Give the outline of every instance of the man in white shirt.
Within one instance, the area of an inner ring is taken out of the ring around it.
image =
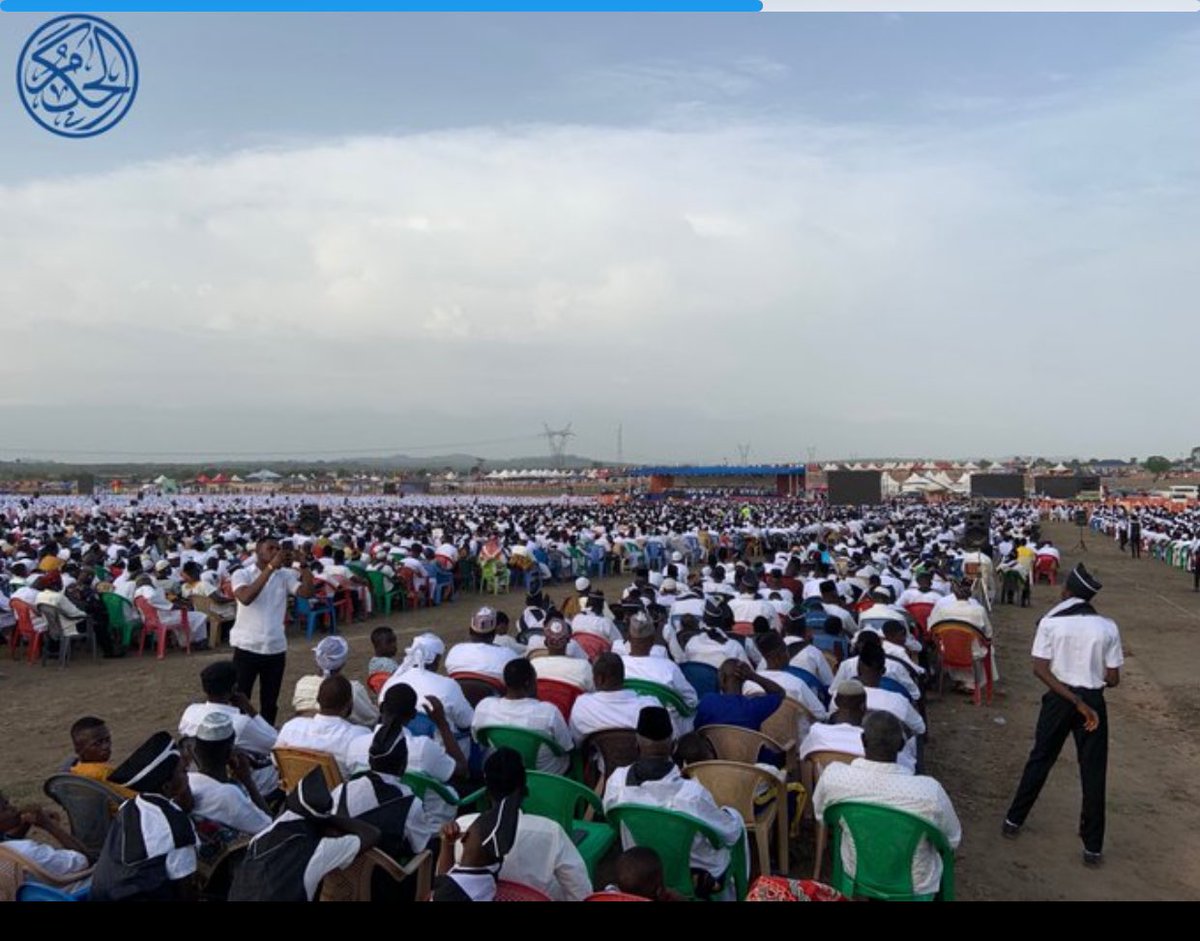
[[[740,582],[740,592],[738,596],[729,600],[729,606],[733,613],[735,623],[751,624],[758,618],[765,618],[773,630],[779,630],[779,614],[772,603],[758,597],[758,580],[752,573],[746,573]]]
[[[194,802],[192,814],[247,835],[253,835],[267,828],[273,820],[254,782],[246,755],[234,750],[235,734],[233,724],[229,716],[221,712],[212,712],[202,720],[196,732],[193,753],[195,769],[187,773]],[[228,780],[231,769],[238,783]]]
[[[353,691],[349,681],[338,673],[324,679],[318,693],[319,713],[313,717],[294,717],[280,729],[276,747],[295,747],[312,749],[329,753],[336,759],[344,777],[348,778],[356,769],[356,760],[351,747],[355,740],[364,737],[369,742],[373,730],[351,723],[348,719],[353,707]]]
[[[542,891],[554,901],[581,901],[592,893],[592,885],[585,862],[566,831],[555,821],[550,818],[519,812],[516,835],[512,846],[505,855],[497,877]],[[519,755],[510,748],[499,748],[484,762],[484,776],[488,794],[497,806],[504,800],[524,793],[527,777]],[[460,831],[466,832],[479,816],[471,814],[458,818]],[[461,843],[456,847],[461,857]]]
[[[692,845],[690,865],[693,870],[701,870],[712,879],[720,879],[728,870],[732,857],[731,848],[745,839],[745,828],[740,814],[732,808],[718,806],[711,793],[695,780],[684,778],[671,759],[673,739],[670,716],[664,708],[657,705],[646,707],[639,716],[637,724],[639,758],[631,765],[613,770],[607,781],[602,803],[607,813],[617,806],[631,804],[665,808],[697,818],[715,830],[724,845],[716,847],[698,833]],[[634,845],[631,835],[622,827],[621,838],[624,849]]]
[[[634,690],[624,688],[625,671],[622,658],[615,654],[608,653],[598,656],[592,667],[596,691],[582,695],[575,700],[570,716],[570,732],[576,744],[582,743],[587,737],[602,730],[620,728],[635,729],[642,709],[649,706],[660,706],[659,701],[653,697],[642,695]]]
[[[1105,788],[1108,742],[1108,728],[1104,689],[1119,685],[1123,654],[1119,631],[1114,621],[1098,614],[1090,602],[1102,587],[1081,563],[1070,573],[1062,593],[1063,600],[1039,622],[1032,650],[1035,675],[1047,686],[1037,724],[1034,745],[1001,830],[1006,837],[1017,837],[1069,735],[1075,738],[1083,796],[1079,833],[1084,845],[1083,862],[1090,866],[1101,865],[1105,824]]]
[[[665,648],[659,647],[664,655],[655,655],[656,630],[651,619],[643,613],[639,612],[630,617],[629,628],[628,654],[621,656],[625,677],[656,682],[671,689],[679,695],[689,710],[694,711],[698,702],[698,695],[677,664],[665,655]]]
[[[464,749],[470,749],[470,730],[474,710],[463,693],[460,685],[453,679],[438,672],[445,650],[444,642],[435,634],[426,632],[413,637],[398,668],[385,682],[378,695],[381,705],[392,686],[403,684],[410,686],[418,696],[418,708],[425,709],[429,704],[430,697],[434,697],[441,702],[458,744]]]
[[[983,642],[992,640],[992,627],[986,609],[971,596],[972,588],[970,580],[965,579],[955,583],[952,594],[938,602],[930,615],[928,625],[931,630],[939,624],[947,622],[959,622],[967,625],[979,632],[980,639],[973,643],[972,652],[975,660],[982,661],[991,656],[993,682],[999,678],[994,652],[994,645]],[[974,671],[963,669],[948,669],[948,673],[953,680],[968,690],[973,690],[975,685]]]
[[[828,711],[817,695],[805,681],[786,670],[789,660],[787,649],[781,636],[773,632],[756,637],[756,644],[765,664],[757,671],[759,675],[778,684],[788,698],[800,704],[803,708],[798,717],[796,741],[801,741],[807,733],[812,722],[824,720],[828,715]],[[753,695],[764,692],[761,686],[752,681],[746,681],[742,688],[742,695]]]
[[[536,674],[531,662],[518,658],[509,662],[504,668],[505,693],[503,697],[487,697],[477,704],[472,725],[472,733],[478,738],[480,730],[495,726],[512,726],[540,733],[552,739],[564,754],[557,755],[546,745],[540,746],[538,754],[537,769],[550,774],[565,775],[569,766],[569,753],[574,744],[561,712],[554,704],[537,700]]]
[[[270,795],[279,787],[278,774],[269,756],[277,741],[277,731],[257,713],[246,696],[236,689],[237,672],[231,660],[222,660],[208,665],[200,674],[201,685],[206,697],[206,702],[192,704],[185,709],[179,721],[178,734],[182,737],[193,737],[197,735],[201,722],[211,713],[222,713],[229,717],[235,733],[235,747],[248,754],[255,766],[254,779],[261,794]]]
[[[495,644],[496,614],[491,608],[483,607],[471,619],[468,640],[454,645],[446,655],[445,668],[450,677],[460,673],[476,673],[502,681],[505,666],[519,656],[513,651]]]
[[[570,622],[572,632],[592,634],[600,637],[612,644],[622,639],[621,635],[612,620],[604,614],[605,601],[603,593],[594,591],[588,595],[586,608],[580,611]]]
[[[0,844],[6,849],[17,854],[61,881],[67,881],[73,874],[82,873],[90,867],[90,862],[84,852],[85,847],[64,830],[60,829],[53,819],[40,808],[21,811],[9,803],[5,795],[0,792]],[[58,848],[50,844],[24,838],[32,826],[45,830],[65,848]]]
[[[303,567],[298,573],[293,567],[295,556],[290,543],[284,547],[272,536],[264,535],[255,545],[254,561],[235,572],[230,580],[237,603],[237,616],[228,638],[234,652],[233,661],[238,673],[238,687],[248,697],[252,697],[255,683],[261,679],[260,712],[269,724],[275,724],[278,699],[286,663],[287,641],[284,628],[288,596],[311,597],[315,590],[311,571]]]
[[[862,738],[865,756],[847,764],[834,763],[825,769],[813,795],[813,810],[823,821],[829,808],[843,802],[868,803],[906,812],[922,818],[938,829],[953,849],[961,842],[961,826],[945,790],[933,777],[912,774],[896,762],[904,743],[904,732],[898,719],[888,713],[873,712],[864,718]],[[928,839],[922,838],[913,857],[911,872],[914,895],[932,895],[939,890],[943,868],[941,858]],[[857,847],[848,828],[843,824],[841,843],[842,862],[847,874],[853,876],[857,871],[857,856],[871,853],[870,845]]]
[[[545,623],[544,636],[546,655],[530,660],[538,679],[553,680],[569,684],[584,692],[589,692],[594,688],[591,664],[585,659],[569,656],[568,649],[572,636],[572,629],[560,618],[551,618]]]
[[[924,720],[907,697],[903,694],[879,688],[879,683],[886,671],[886,662],[881,643],[869,643],[863,646],[858,657],[857,677],[866,688],[868,710],[873,711],[883,710],[895,715],[912,735],[925,735],[926,727]]]

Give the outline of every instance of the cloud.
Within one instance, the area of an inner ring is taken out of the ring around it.
[[[576,421],[578,451],[611,456],[616,423],[624,422],[627,453],[648,459],[721,458],[735,440],[752,440],[759,459],[796,458],[815,445],[822,454],[1170,450],[1171,421],[1142,417],[1176,406],[1175,380],[1191,375],[1198,273],[1195,80],[1182,53],[1088,90],[1077,81],[1045,107],[1009,109],[985,123],[899,127],[746,119],[666,129],[569,126],[480,127],[143,163],[113,172],[0,188],[0,337],[11,379],[0,412],[12,416],[39,402],[65,414],[52,432],[23,423],[10,442],[106,442],[105,430],[75,407],[176,409],[187,421],[150,422],[137,440],[234,442],[228,423],[205,417],[242,410],[261,419],[249,440],[274,452],[321,435],[305,416],[344,401],[338,440],[371,441],[385,415],[393,438],[421,440],[463,439],[525,433],[545,421]],[[681,78],[740,96],[784,67],[749,60],[733,69]],[[657,67],[629,73],[631,81],[676,81]],[[1093,416],[1087,423],[1058,419],[1058,409]],[[364,399],[383,411],[367,418],[355,408]]]

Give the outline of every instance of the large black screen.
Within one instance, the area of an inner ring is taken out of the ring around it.
[[[829,504],[834,506],[851,505],[878,504],[882,502],[882,471],[831,471],[826,473]]]
[[[1025,497],[1024,476],[1020,474],[989,474],[973,473],[970,479],[970,491],[972,497],[1007,499],[1019,499]]]

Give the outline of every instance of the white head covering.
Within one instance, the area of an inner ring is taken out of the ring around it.
[[[444,642],[435,634],[427,632],[416,636],[412,639],[410,646],[404,651],[404,658],[396,673],[403,673],[412,669],[423,669],[437,658],[443,655],[445,651]]]
[[[323,639],[314,650],[316,662],[323,675],[327,676],[338,670],[345,665],[349,652],[349,645],[341,636],[333,635]]]

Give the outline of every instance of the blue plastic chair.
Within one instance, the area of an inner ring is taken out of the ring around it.
[[[433,582],[432,601],[433,605],[438,606],[454,591],[454,576],[452,571],[443,570],[440,566],[434,565],[431,572],[431,577]]]
[[[661,570],[665,566],[666,562],[665,550],[662,543],[655,541],[647,541],[645,548],[645,553],[648,567]]]
[[[87,901],[90,891],[88,887],[77,890],[73,893],[34,882],[25,882],[17,888],[16,901],[21,902],[74,902]]]
[[[603,577],[607,575],[608,560],[603,547],[597,544],[594,544],[588,548],[588,576]]]
[[[831,651],[836,653],[843,659],[847,658],[849,647],[849,643],[844,637],[822,633],[813,633],[812,641],[813,645],[822,651]]]
[[[306,618],[306,639],[312,639],[317,619],[321,617],[328,617],[329,633],[337,634],[336,625],[337,620],[336,610],[331,600],[327,600],[323,603],[314,601],[313,599],[296,596],[295,600],[294,621],[299,621]]]
[[[706,694],[719,692],[719,671],[711,665],[699,662],[685,662],[680,665],[680,670],[688,681],[695,689],[698,696],[702,696]]]
[[[431,738],[437,738],[437,727],[429,716],[423,714],[419,714],[406,724],[405,728],[415,736]]]

